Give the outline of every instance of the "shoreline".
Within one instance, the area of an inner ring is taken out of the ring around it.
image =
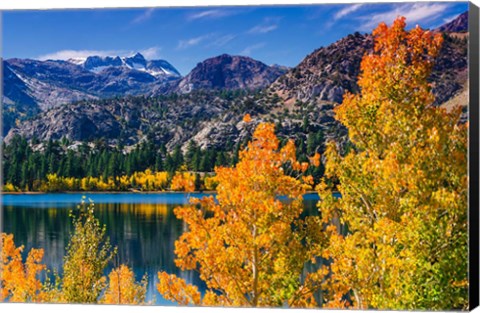
[[[0,192],[0,196],[7,195],[33,195],[56,194],[186,194],[187,192],[181,191],[133,191],[128,191],[63,191],[53,192],[33,191],[25,192],[27,191],[9,192]],[[216,191],[210,191],[200,191],[188,192],[189,194],[216,194]],[[304,193],[304,195],[317,194],[317,192],[313,191],[309,191]]]
[[[55,194],[183,194],[188,193],[183,191],[135,191],[129,190],[131,191],[57,191],[53,192],[33,191],[25,192],[27,191],[7,192],[0,192],[0,195],[32,195]],[[187,192],[192,194],[205,193],[217,193],[214,191],[196,191],[192,192]]]

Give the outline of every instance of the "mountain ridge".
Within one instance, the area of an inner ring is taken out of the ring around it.
[[[173,92],[187,93],[197,89],[221,89],[225,90],[244,89],[252,90],[266,87],[285,72],[280,67],[272,67],[246,56],[224,54],[210,58],[198,63],[190,72],[190,73],[181,79]]]
[[[468,32],[468,11],[466,11],[455,18],[451,21],[435,29],[435,31],[442,32]]]
[[[309,130],[324,132],[324,140],[334,139],[338,142],[346,142],[346,129],[334,119],[333,108],[342,101],[344,92],[359,92],[357,82],[362,56],[373,48],[373,37],[369,34],[353,33],[328,46],[317,49],[309,54],[295,67],[283,74],[273,71],[277,66],[269,66],[247,57],[222,55],[202,61],[185,77],[160,84],[149,82],[147,94],[110,100],[86,100],[64,106],[54,106],[16,127],[7,135],[6,142],[17,134],[33,139],[33,135],[42,140],[65,138],[73,140],[91,140],[103,138],[110,144],[119,143],[115,136],[123,134],[127,145],[133,145],[149,138],[162,142],[170,149],[178,145],[183,147],[193,139],[201,147],[228,145],[229,140],[245,132],[241,126],[241,117],[248,112],[257,121],[263,120],[275,123],[279,132],[285,136],[294,136],[306,141]],[[455,98],[464,91],[467,78],[467,36],[463,38],[444,32],[444,42],[430,78],[436,106]],[[116,66],[101,71],[116,77]],[[85,71],[82,83],[88,84],[88,76],[97,74]],[[93,123],[87,133],[80,125]],[[137,80],[143,79],[144,72],[136,71]],[[239,79],[254,74],[260,74],[255,79]],[[14,89],[22,93],[21,85]],[[118,87],[106,84],[103,88]],[[460,103],[465,106],[469,103]]]
[[[101,56],[95,55],[89,56],[83,59],[71,59],[66,61],[74,64],[79,65],[88,70],[95,73],[99,73],[106,68],[111,67],[125,67],[130,69],[134,69],[145,72],[155,77],[162,76],[181,77],[181,75],[176,68],[167,61],[162,59],[147,60],[141,53],[137,52],[132,56],[128,57],[112,56]]]

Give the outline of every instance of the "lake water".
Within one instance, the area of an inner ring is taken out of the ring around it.
[[[118,247],[118,253],[115,262],[119,264],[127,264],[132,267],[138,281],[146,272],[149,282],[147,300],[159,305],[174,305],[174,303],[164,300],[155,288],[158,281],[157,274],[160,270],[183,277],[187,282],[199,286],[200,290],[204,290],[205,286],[196,273],[191,271],[179,271],[174,264],[174,244],[185,228],[184,223],[176,218],[173,212],[174,208],[188,203],[188,195],[181,193],[147,194],[134,193],[116,194],[86,193],[68,194],[6,195],[2,195],[3,209],[3,231],[7,233],[13,233],[16,245],[25,245],[25,253],[32,248],[41,248],[45,250],[44,262],[49,269],[61,272],[62,264],[72,227],[69,215],[69,209],[75,209],[84,194],[95,202],[95,215],[107,228],[107,233],[113,245]],[[315,207],[319,197],[315,194],[304,195],[304,203],[307,215],[318,214]],[[195,197],[200,197],[208,195],[198,193],[189,195]]]

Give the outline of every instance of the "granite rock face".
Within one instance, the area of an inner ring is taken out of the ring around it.
[[[436,30],[440,32],[468,32],[468,11],[463,13],[451,21],[437,28]]]
[[[280,77],[269,87],[270,91],[278,94],[286,101],[290,100],[308,102],[320,102],[325,101],[341,103],[345,92],[358,93],[359,89],[357,83],[362,57],[367,53],[372,53],[374,41],[370,34],[355,33],[347,36],[329,46],[318,49],[306,57],[298,66],[291,69],[284,75]],[[468,64],[467,60],[468,42],[468,33],[464,33],[459,37],[458,33],[444,32],[444,42],[441,50],[435,61],[434,67],[430,79],[432,86],[432,91],[435,96],[435,105],[440,105],[453,97],[462,89],[467,79]],[[459,27],[446,27],[450,29],[464,29],[464,13],[450,23]]]
[[[175,89],[176,92],[185,93],[200,89],[213,90],[225,90],[246,89],[251,90],[263,88],[267,86],[286,71],[284,68],[276,66],[269,66],[261,62],[248,57],[240,56],[233,56],[226,54],[208,59],[198,64],[189,74],[179,81],[178,85]]]
[[[94,58],[81,61],[42,61],[13,59],[5,61],[4,73],[6,105],[20,112],[30,112],[30,117],[17,123],[14,115],[6,117],[11,129],[5,139],[7,143],[16,134],[32,139],[45,140],[67,138],[76,142],[102,140],[111,145],[121,144],[131,146],[146,140],[162,143],[170,150],[177,146],[185,148],[192,139],[202,148],[224,149],[247,139],[257,122],[270,121],[278,126],[278,134],[284,138],[299,138],[305,141],[309,132],[323,132],[323,141],[334,140],[344,147],[347,142],[347,130],[335,120],[333,108],[341,102],[346,91],[357,93],[359,89],[357,83],[362,57],[373,50],[373,37],[368,34],[355,33],[347,36],[328,46],[313,51],[296,67],[289,69],[276,65],[270,66],[247,57],[223,55],[200,62],[184,79],[162,60],[148,61],[138,54],[128,59],[116,58]],[[444,32],[444,45],[436,59],[430,80],[435,98],[435,105],[443,105],[466,91],[468,67],[467,59],[468,33]],[[460,30],[465,18],[463,14],[450,23],[444,29]],[[241,121],[246,112],[255,118],[249,126]]]

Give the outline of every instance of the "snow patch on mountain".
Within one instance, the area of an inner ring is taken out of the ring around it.
[[[66,61],[77,65],[83,65],[85,62],[87,58],[71,58]]]
[[[126,69],[139,71],[147,73],[157,78],[164,76],[167,77],[178,78],[182,75],[170,63],[164,60],[146,60],[142,54],[136,53],[135,55],[127,57],[97,56],[90,56],[86,58],[74,58],[67,60],[70,63],[81,66],[89,71],[97,74],[110,67],[122,67]]]
[[[105,69],[111,67],[109,66],[100,66],[92,68],[91,67],[90,71],[95,73],[99,73]]]

